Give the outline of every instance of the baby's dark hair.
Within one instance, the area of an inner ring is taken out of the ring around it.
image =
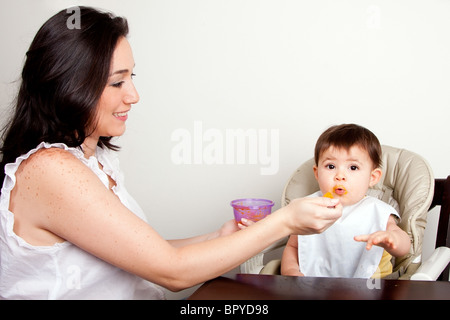
[[[329,128],[321,134],[316,143],[314,154],[315,164],[318,165],[319,158],[323,152],[327,150],[329,147],[342,148],[347,150],[356,145],[367,151],[375,169],[381,167],[382,162],[381,158],[382,152],[380,143],[377,137],[368,129],[356,124],[344,124],[333,126]]]

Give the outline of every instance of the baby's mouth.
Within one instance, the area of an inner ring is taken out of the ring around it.
[[[337,195],[341,196],[347,194],[347,190],[342,186],[340,185],[338,185],[333,188],[333,192]]]

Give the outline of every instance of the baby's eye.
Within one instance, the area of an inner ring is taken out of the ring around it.
[[[350,170],[355,171],[359,169],[358,166],[352,165],[351,167],[350,165]]]
[[[326,168],[331,170],[335,169],[335,166],[333,164],[329,164],[325,166],[327,167]]]

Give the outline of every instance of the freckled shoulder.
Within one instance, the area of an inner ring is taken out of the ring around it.
[[[10,209],[14,214],[14,230],[17,234],[30,243],[38,245],[51,245],[57,242],[61,242],[66,237],[59,235],[52,230],[55,217],[61,216],[65,213],[71,214],[81,210],[74,205],[80,202],[79,192],[73,192],[80,183],[80,179],[88,180],[89,174],[93,175],[92,171],[75,156],[67,150],[55,148],[39,150],[21,163],[16,173],[16,184],[11,193]],[[75,212],[69,209],[75,207]]]
[[[69,151],[58,148],[44,148],[37,151],[28,158],[21,163],[20,167],[25,168],[30,167],[34,168],[37,167],[37,168],[45,166],[49,164],[64,163],[64,161],[77,160],[75,156],[70,153]]]
[[[17,171],[16,176],[18,180],[25,174],[29,179],[33,177],[40,178],[51,178],[53,173],[64,171],[68,172],[75,168],[87,168],[84,164],[71,153],[66,150],[58,148],[49,148],[39,150],[21,163]]]

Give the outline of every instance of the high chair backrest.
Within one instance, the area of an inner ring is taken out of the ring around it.
[[[410,251],[407,255],[397,258],[394,263],[394,277],[408,278],[420,265],[423,239],[427,215],[434,193],[434,178],[431,168],[425,159],[419,155],[407,150],[382,145],[382,168],[383,174],[378,184],[373,187],[368,193],[390,204],[399,211],[401,218],[399,226],[408,233],[412,243]],[[313,174],[314,159],[310,159],[304,163],[293,173],[285,186],[282,196],[281,202],[283,206],[287,204],[293,199],[306,196],[319,190],[319,186]]]

